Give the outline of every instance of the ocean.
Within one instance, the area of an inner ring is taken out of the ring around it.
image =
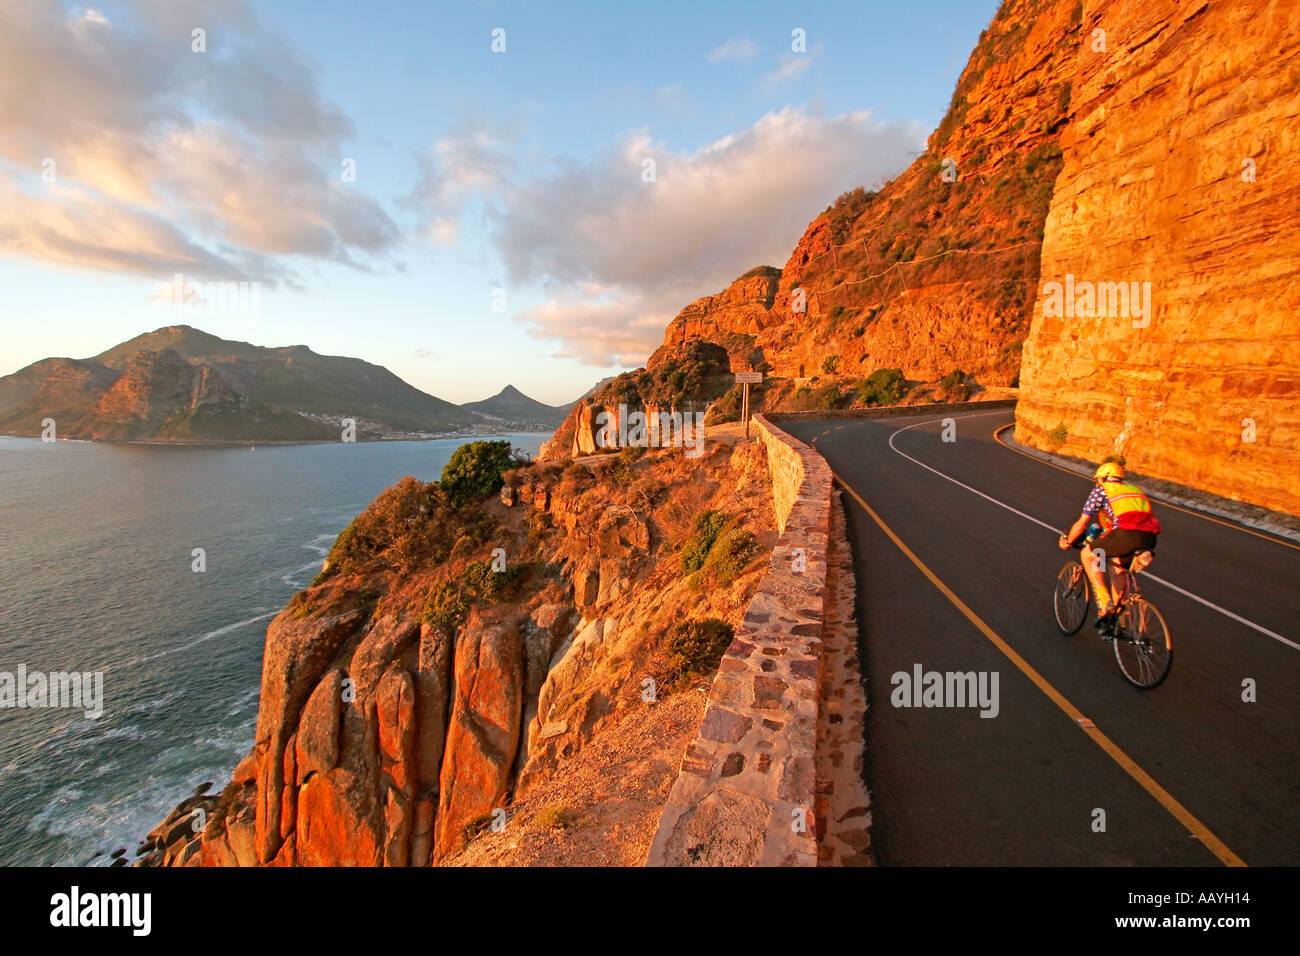
[[[218,792],[254,741],[264,634],[269,620],[315,576],[336,535],[379,493],[405,475],[436,481],[455,448],[474,439],[307,445],[177,446],[55,442],[0,436],[0,673],[102,672],[102,715],[94,719],[82,709],[0,707],[0,865],[105,865],[112,851],[125,846],[132,860],[139,840],[197,785],[210,781]],[[548,434],[495,435],[533,456]]]

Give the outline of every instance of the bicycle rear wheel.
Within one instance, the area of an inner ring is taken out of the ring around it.
[[[1054,610],[1058,628],[1064,635],[1073,635],[1079,631],[1086,619],[1091,601],[1089,583],[1082,565],[1077,561],[1070,561],[1063,566],[1058,574],[1054,595]]]
[[[1171,667],[1173,655],[1170,631],[1162,615],[1154,606],[1140,598],[1134,598],[1122,611],[1113,642],[1114,654],[1122,675],[1132,685],[1144,690],[1156,688],[1165,680]]]

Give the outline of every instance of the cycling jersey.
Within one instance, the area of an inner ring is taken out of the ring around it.
[[[1132,530],[1158,534],[1162,528],[1153,513],[1149,499],[1137,486],[1124,482],[1108,481],[1095,485],[1083,508],[1084,514],[1098,519],[1104,530]]]

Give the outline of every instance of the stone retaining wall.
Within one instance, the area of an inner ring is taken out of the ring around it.
[[[647,859],[647,865],[816,865],[816,744],[822,664],[822,641],[831,501],[831,471],[820,455],[761,416],[754,416],[759,438],[766,446],[780,537],[765,573],[715,677],[696,739],[688,746]]]

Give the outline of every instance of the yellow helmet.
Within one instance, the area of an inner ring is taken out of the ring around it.
[[[1120,481],[1124,479],[1125,473],[1123,468],[1118,462],[1105,462],[1098,467],[1093,476],[1094,480],[1098,482],[1107,481]]]

